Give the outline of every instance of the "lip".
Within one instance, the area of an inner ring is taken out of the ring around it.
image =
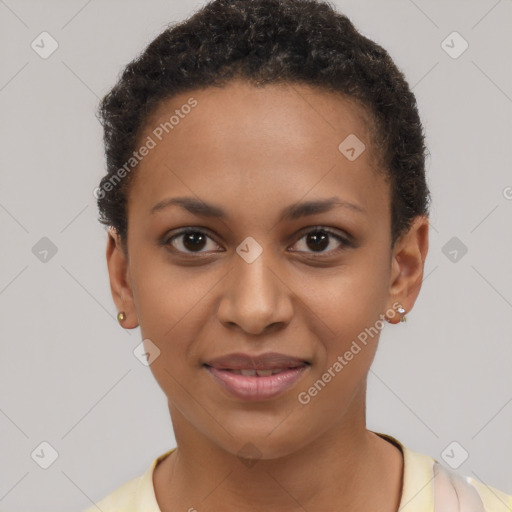
[[[277,353],[268,353],[257,356],[237,353],[215,359],[204,364],[205,368],[218,383],[233,396],[248,401],[259,401],[271,399],[285,392],[295,385],[310,366],[309,361]],[[262,370],[280,372],[271,375],[261,376],[241,375],[240,370]]]
[[[252,355],[241,353],[234,353],[216,358],[205,363],[207,366],[222,370],[240,370],[245,369],[268,370],[291,368],[296,368],[305,364],[310,365],[309,361],[296,357],[274,352],[270,352],[258,355]]]

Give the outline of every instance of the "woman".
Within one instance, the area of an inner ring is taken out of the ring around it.
[[[96,192],[102,223],[110,227],[107,244],[107,262],[119,323],[128,330],[140,325],[147,362],[167,398],[178,447],[158,457],[141,477],[131,480],[89,509],[107,511],[296,511],[378,510],[382,512],[448,510],[511,510],[512,497],[472,479],[462,479],[428,456],[410,451],[395,438],[365,429],[366,382],[382,327],[404,321],[420,291],[428,245],[429,192],[425,177],[425,143],[413,93],[385,50],[356,31],[349,20],[324,3],[308,0],[212,1],[187,20],[164,31],[127,68],[101,105],[108,170]]]

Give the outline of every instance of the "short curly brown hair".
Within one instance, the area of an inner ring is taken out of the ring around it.
[[[115,187],[112,180],[133,154],[146,121],[162,101],[180,93],[209,86],[221,86],[235,78],[241,78],[256,86],[274,83],[302,83],[344,95],[363,105],[373,121],[374,147],[391,190],[391,247],[408,228],[416,215],[428,215],[430,196],[425,176],[425,159],[428,153],[415,98],[403,75],[383,48],[359,33],[347,17],[339,13],[327,2],[316,0],[216,0],[207,4],[184,21],[170,25],[148,45],[144,51],[125,67],[116,84],[101,101],[97,114],[103,126],[107,171],[95,193],[102,224],[114,227],[127,251],[127,195],[134,173],[130,172]]]

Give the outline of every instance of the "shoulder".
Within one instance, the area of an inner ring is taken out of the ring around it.
[[[512,511],[512,495],[507,494],[491,486],[489,486],[471,477],[467,477],[466,480],[478,493],[485,507],[485,512],[508,512]]]
[[[141,511],[148,512],[161,512],[157,503],[153,483],[153,476],[154,470],[157,464],[171,453],[176,448],[173,448],[155,459],[143,474],[126,482],[83,512],[98,512],[99,509],[103,512],[137,512]]]
[[[126,482],[84,512],[97,512],[99,510],[106,512],[136,512],[137,494],[140,482],[143,477],[142,475]]]
[[[404,459],[403,485],[400,506],[400,512],[410,512],[446,510],[464,512],[512,512],[512,496],[469,476],[463,476],[445,466],[432,457],[409,449],[393,437],[386,434],[376,433],[401,449]]]

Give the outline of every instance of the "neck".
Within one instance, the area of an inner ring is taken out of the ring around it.
[[[280,512],[330,510],[342,510],[361,511],[376,508],[383,512],[393,512],[398,509],[402,483],[402,454],[397,448],[364,427],[364,406],[362,421],[335,425],[318,438],[292,453],[272,459],[243,460],[235,454],[229,453],[198,432],[193,430],[188,422],[173,410],[173,422],[178,448],[158,466],[154,476],[154,483],[157,500],[162,512],[174,510],[195,510],[203,512],[223,510],[236,510],[242,512],[252,512],[278,508]]]

